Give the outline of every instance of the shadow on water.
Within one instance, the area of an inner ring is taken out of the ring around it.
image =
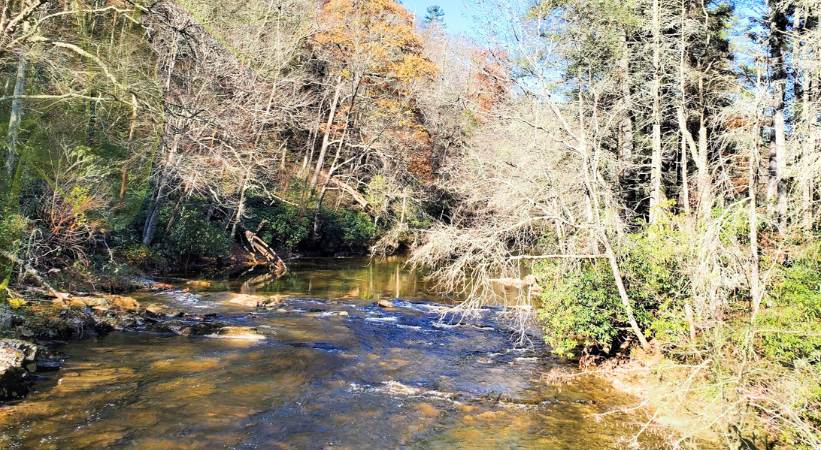
[[[423,302],[426,287],[416,275],[403,271],[399,261],[369,264],[363,260],[301,261],[286,279],[259,283],[250,290],[247,283],[200,283],[202,290],[147,294],[142,299],[172,304],[184,310],[216,312],[225,323],[254,329],[254,340],[243,334],[232,339],[171,336],[146,333],[115,333],[106,337],[70,343],[60,348],[69,358],[63,370],[41,377],[34,392],[26,401],[0,408],[0,448],[130,448],[153,449],[182,448],[551,448],[574,449],[623,448],[643,417],[618,413],[597,416],[627,403],[606,385],[592,378],[557,387],[537,380],[557,363],[540,347],[515,348],[509,334],[499,329],[495,310],[485,310],[475,323],[454,325],[439,320],[445,308],[439,303]],[[287,297],[271,310],[255,310],[244,306],[245,299],[273,295]],[[381,308],[372,304],[375,299],[392,299],[393,308]]]

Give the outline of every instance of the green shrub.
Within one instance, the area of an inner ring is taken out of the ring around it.
[[[0,250],[9,251],[13,251],[24,237],[28,224],[28,220],[21,214],[4,212],[0,211],[0,239]]]
[[[684,318],[684,305],[692,294],[689,277],[686,272],[685,264],[696,256],[691,254],[691,247],[687,234],[682,231],[679,223],[671,216],[662,216],[658,223],[648,227],[644,232],[632,234],[628,238],[624,257],[620,265],[629,297],[648,314],[648,323],[649,337],[656,339],[658,344],[676,344],[687,338],[688,327]]]
[[[298,249],[305,250],[315,249],[327,254],[343,251],[359,252],[367,249],[376,235],[376,228],[373,224],[371,217],[364,213],[345,209],[337,210],[322,208],[316,216],[317,222],[316,236],[312,232],[312,222],[314,218],[314,211],[301,211],[298,207],[282,202],[270,205],[259,199],[252,199],[249,203],[249,224],[253,230],[261,225],[259,236],[272,247],[290,251]]]
[[[359,250],[366,249],[373,240],[376,233],[376,228],[370,216],[362,212],[355,211],[343,210],[339,217],[344,233],[343,231],[342,245],[351,250]]]
[[[25,233],[28,226],[28,222],[26,218],[20,214],[3,212],[0,218],[0,251],[7,252],[12,254],[16,253],[21,240],[25,237]],[[13,271],[13,262],[7,258],[0,255],[0,301],[5,296],[6,290],[10,282]]]
[[[256,226],[266,221],[260,232],[260,237],[267,243],[275,248],[283,248],[290,251],[298,247],[305,241],[309,234],[310,224],[309,218],[301,214],[298,207],[284,203],[277,203],[269,207],[261,202],[255,202],[250,211],[252,223]]]
[[[553,263],[544,263],[534,267],[534,273],[544,288],[539,315],[547,342],[556,354],[566,357],[576,357],[586,351],[610,352],[620,343],[632,335],[608,262],[602,260],[595,262],[584,262],[575,271],[560,272],[561,267]],[[620,269],[638,323],[648,337],[656,339],[659,344],[680,342],[687,337],[688,330],[683,309],[691,291],[685,265],[690,256],[687,236],[671,217],[667,216],[642,232],[629,235],[619,250],[621,256]]]
[[[331,210],[322,210],[319,215],[319,231],[317,237],[317,244],[321,244],[323,250],[327,252],[337,252],[341,251],[358,252],[367,250],[376,235],[376,228],[370,216],[362,212],[346,210],[335,211]]]
[[[220,227],[206,219],[204,214],[198,208],[188,208],[177,217],[168,234],[163,238],[162,243],[165,255],[168,259],[180,262],[186,262],[196,258],[214,258],[227,256],[230,250],[231,240],[227,233]]]
[[[812,363],[821,362],[821,243],[816,241],[802,252],[789,266],[782,269],[779,278],[773,287],[770,304],[761,311],[759,326],[760,332],[759,351],[772,360],[785,365],[793,365],[797,360],[804,359]]]
[[[597,349],[606,353],[610,351],[624,331],[620,330],[626,323],[616,288],[605,263],[585,263],[576,271],[563,275],[558,273],[559,266],[554,264],[541,265],[536,272],[541,280],[546,277],[555,279],[543,292],[541,306],[538,316],[544,330],[545,340],[556,355],[569,358],[580,356],[581,352]]]
[[[153,250],[149,247],[138,243],[139,244],[130,244],[122,248],[121,252],[123,257],[128,264],[143,269],[153,269],[162,268],[167,265],[167,260],[159,253]]]

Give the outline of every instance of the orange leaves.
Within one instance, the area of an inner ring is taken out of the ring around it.
[[[511,82],[504,68],[486,52],[482,52],[477,57],[478,61],[479,71],[474,77],[472,85],[472,96],[480,112],[486,113],[490,111],[497,105],[504,101],[508,97]]]
[[[323,6],[321,20],[326,27],[314,37],[315,44],[330,56],[333,61],[344,71],[373,74],[393,78],[401,82],[407,82],[423,77],[431,77],[435,72],[435,66],[422,56],[422,42],[413,29],[413,17],[408,11],[394,0],[330,0]]]
[[[437,72],[437,67],[423,55],[423,42],[414,29],[413,16],[396,0],[329,0],[323,6],[320,18],[323,28],[314,38],[315,49],[327,60],[332,75],[340,75],[347,80],[357,80],[353,85],[361,86],[355,98],[356,103],[347,108],[361,127],[362,138],[379,140],[380,151],[391,153],[401,168],[423,180],[430,181],[433,176],[433,146],[430,134],[423,124],[415,95],[425,83],[430,83]],[[336,118],[337,123],[348,123],[349,121]],[[354,96],[344,100],[354,102]]]
[[[403,59],[392,67],[392,70],[398,80],[406,82],[421,78],[426,80],[436,75],[437,69],[433,63],[426,58],[416,55],[406,55]]]

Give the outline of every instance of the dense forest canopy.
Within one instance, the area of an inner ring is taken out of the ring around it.
[[[733,446],[754,438],[781,447],[819,448],[821,393],[821,254],[819,212],[821,172],[821,3],[817,0],[778,0],[734,3],[722,0],[491,0],[472,3],[482,27],[471,39],[448,33],[446,8],[431,6],[419,20],[396,0],[85,0],[81,1],[5,0],[0,5],[0,160],[0,296],[11,306],[32,286],[50,294],[116,284],[110,279],[136,273],[237,273],[259,263],[301,254],[387,254],[410,251],[412,264],[425,268],[443,290],[466,299],[464,313],[487,304],[506,304],[522,328],[537,324],[555,354],[589,363],[636,353],[657,355],[652,366],[679,387],[666,405],[706,404],[677,444],[709,429]]]

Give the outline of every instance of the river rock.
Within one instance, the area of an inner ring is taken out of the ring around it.
[[[257,307],[267,309],[274,309],[280,306],[284,300],[284,297],[277,295],[269,296],[260,301]]]
[[[164,310],[163,306],[155,303],[154,304],[150,304],[145,307],[145,313],[150,315],[159,316],[163,315]]]
[[[64,303],[68,308],[73,309],[85,309],[88,305],[80,298],[69,298],[67,301],[67,305],[64,301]]]
[[[382,308],[390,309],[394,308],[394,304],[390,301],[382,299],[377,302],[376,301],[376,305]]]
[[[267,299],[265,297],[261,296],[246,294],[229,293],[228,303],[236,305],[243,306],[249,308],[256,308],[261,306],[259,305]]]
[[[31,380],[26,365],[35,361],[37,355],[38,349],[36,345],[23,341],[15,339],[2,339],[0,342],[0,400],[8,400],[20,398],[24,396],[29,392]]]
[[[226,325],[222,322],[210,321],[204,319],[200,317],[192,316],[183,320],[175,320],[161,321],[150,326],[151,331],[163,333],[171,333],[182,336],[198,336],[213,335]]]
[[[268,296],[230,292],[208,294],[205,299],[218,303],[226,303],[240,306],[252,309],[253,308],[271,309],[279,305],[282,301],[281,296]]]
[[[140,305],[138,301],[133,298],[124,296],[112,296],[110,299],[110,305],[114,308],[124,311],[135,311],[139,309]]]
[[[252,327],[232,326],[226,326],[219,329],[216,334],[210,336],[215,337],[229,339],[252,340],[261,340],[265,339],[265,336],[259,333],[256,328]]]
[[[194,289],[208,289],[212,287],[212,283],[210,281],[204,280],[191,280],[186,283],[186,285]]]

